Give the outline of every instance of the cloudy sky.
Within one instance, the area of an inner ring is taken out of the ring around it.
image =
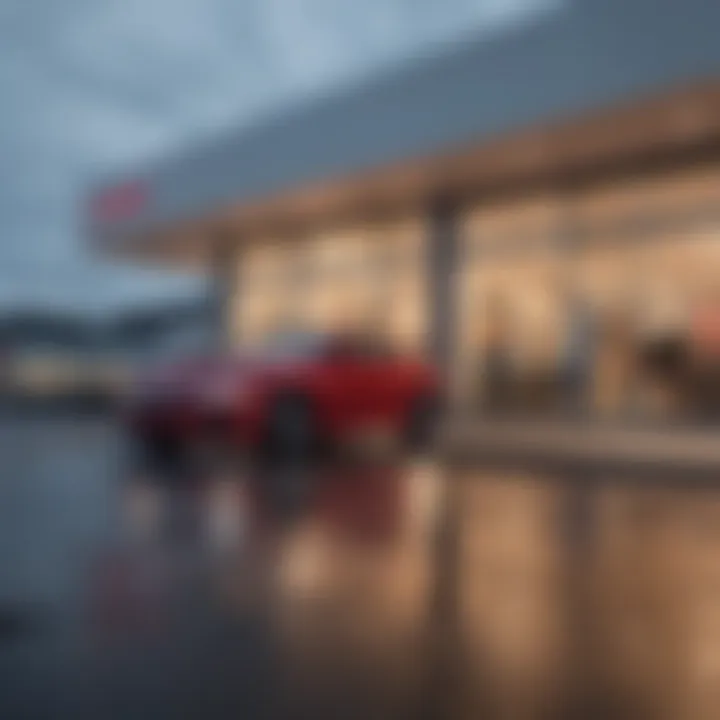
[[[219,128],[247,123],[294,100],[416,54],[433,51],[436,45],[468,33],[493,32],[549,0],[0,0],[0,90],[3,108],[0,129],[0,308],[15,304],[38,303],[102,311],[123,305],[182,295],[198,287],[196,280],[114,265],[89,256],[79,229],[79,199],[93,176],[152,157],[174,152]]]

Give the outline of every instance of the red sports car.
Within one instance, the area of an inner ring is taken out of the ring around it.
[[[371,428],[400,433],[410,444],[426,443],[436,419],[440,396],[439,377],[432,367],[421,361],[401,356],[372,341],[357,336],[298,333],[281,336],[254,354],[197,357],[156,369],[139,378],[130,396],[125,415],[132,435],[143,450],[154,456],[176,457],[198,447],[231,450],[240,448],[269,450],[278,455],[307,453],[318,446],[341,441]]]

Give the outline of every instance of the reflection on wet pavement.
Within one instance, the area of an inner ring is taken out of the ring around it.
[[[21,486],[4,476],[1,492],[24,523],[3,514],[3,536],[17,552],[10,564],[29,557],[44,580],[41,623],[27,617],[34,585],[24,585],[22,604],[12,590],[21,573],[16,570],[2,577],[6,632],[0,638],[0,717],[145,718],[185,717],[302,718],[720,718],[720,488],[692,486],[683,479],[661,486],[624,477],[528,469],[444,469],[435,461],[353,461],[308,468],[244,469],[182,483],[99,472],[101,458],[81,460],[88,438],[77,438],[77,456],[56,465],[73,471],[49,478],[46,462],[26,456]],[[53,580],[77,578],[73,593],[52,593]],[[95,513],[102,514],[106,533],[100,533]],[[37,559],[48,555],[47,574]],[[108,453],[108,445],[95,443],[98,453]]]

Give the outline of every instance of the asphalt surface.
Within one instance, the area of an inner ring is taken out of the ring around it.
[[[481,466],[449,472],[433,460],[401,460],[382,453],[310,467],[243,468],[184,478],[153,476],[131,466],[123,437],[108,419],[53,416],[0,420],[0,718],[127,718],[206,718],[717,718],[720,709],[720,489],[677,482],[655,486],[618,475],[581,476],[531,465],[513,469]]]

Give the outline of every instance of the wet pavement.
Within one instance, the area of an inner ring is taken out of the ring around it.
[[[109,421],[57,419],[1,422],[0,456],[0,718],[421,718],[720,718],[720,486],[692,484],[685,476],[658,484],[618,474],[500,465],[449,470],[433,460],[398,460],[386,455],[331,461],[314,467],[247,468],[184,479],[148,477],[131,468],[122,439]]]

